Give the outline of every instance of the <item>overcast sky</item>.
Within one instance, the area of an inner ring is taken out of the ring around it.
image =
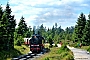
[[[86,19],[90,11],[90,0],[1,0],[0,3],[1,5],[2,3],[2,6],[4,9],[7,3],[8,2],[9,2],[12,12],[13,15],[15,15],[15,20],[16,18],[17,24],[20,20],[21,16],[22,16],[24,17],[26,22],[28,26],[33,26],[31,27],[35,26],[39,26],[38,25],[40,26],[42,24],[47,27],[51,27],[50,28],[56,23],[64,29],[67,27],[74,26],[75,26],[77,19],[81,12],[82,12],[86,15]]]

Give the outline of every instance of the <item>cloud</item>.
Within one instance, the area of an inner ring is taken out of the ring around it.
[[[86,0],[21,0],[23,1],[17,0],[9,0],[9,2],[13,12],[11,13],[15,15],[15,17],[19,23],[19,19],[22,17],[19,17],[23,15],[24,16],[26,21],[28,25],[33,25],[31,26],[36,25],[38,25],[43,24],[47,26],[53,26],[54,23],[58,23],[60,25],[65,28],[66,27],[71,25],[75,25],[76,22],[79,14],[82,12],[83,12],[87,15],[89,13],[90,9],[89,5],[90,6],[89,2],[90,4],[90,1],[88,0],[84,1]]]

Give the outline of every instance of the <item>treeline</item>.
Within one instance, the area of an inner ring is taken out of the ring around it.
[[[72,40],[72,37],[71,37],[73,33],[74,29],[74,27],[73,26],[69,27],[68,26],[65,30],[60,27],[62,26],[56,27],[58,26],[56,22],[54,26],[53,24],[53,26],[50,30],[50,28],[46,29],[47,28],[43,26],[43,23],[42,25],[37,27],[36,29],[34,25],[34,31],[38,32],[35,34],[40,34],[41,35],[45,38],[45,42],[49,42],[49,40],[51,40],[55,43],[58,43],[63,40]]]
[[[32,29],[31,26],[27,27],[27,25],[25,21],[25,18],[22,16],[19,23],[17,24],[16,25],[16,19],[14,19],[14,15],[11,14],[12,12],[9,4],[7,2],[6,8],[3,10],[0,4],[0,50],[7,50],[7,51],[14,48],[14,45],[19,45],[20,47],[21,43],[22,45],[24,41],[23,38],[30,38],[32,34],[36,34],[34,33],[38,32],[36,33],[41,35],[45,38],[45,42],[51,42],[48,40],[51,40],[56,43],[57,43],[61,40],[66,40],[64,39],[71,40],[72,32],[73,34],[74,27],[70,26],[72,27],[68,27],[64,30],[60,27],[62,26],[56,27],[58,26],[56,22],[50,30],[50,28],[46,29],[47,28],[43,26],[43,24],[40,26],[37,27],[37,29],[35,25]],[[16,26],[17,25],[19,26],[16,28],[15,29]]]
[[[88,20],[86,20],[85,16],[82,12],[80,15],[76,23],[77,23],[74,28],[72,25],[71,27],[67,27],[65,30],[60,27],[62,26],[58,26],[56,22],[55,25],[52,26],[52,28],[48,28],[47,30],[47,28],[43,26],[43,24],[39,26],[37,26],[37,29],[35,25],[32,29],[31,26],[27,27],[27,25],[25,21],[25,18],[23,16],[20,18],[20,22],[17,24],[16,25],[16,18],[15,20],[14,15],[11,14],[12,12],[9,4],[7,2],[6,8],[3,10],[0,4],[0,51],[3,50],[7,50],[7,51],[14,48],[14,45],[19,45],[20,47],[21,43],[22,45],[24,41],[23,38],[30,38],[32,34],[36,34],[35,33],[42,35],[45,39],[44,43],[45,42],[51,42],[51,41],[55,43],[59,43],[61,41],[66,41],[64,40],[71,41],[81,43],[84,45],[90,45],[90,32],[89,34],[90,30],[90,13],[88,16]],[[16,26],[17,25],[19,26],[16,28],[15,28]]]
[[[43,24],[36,29],[37,32],[38,30],[38,34],[40,34],[45,37],[46,42],[50,42],[48,41],[51,40],[55,43],[59,43],[61,41],[68,42],[72,41],[72,43],[77,43],[75,44],[80,43],[78,44],[82,43],[82,45],[90,45],[90,14],[88,15],[88,19],[86,19],[85,15],[82,13],[81,13],[77,20],[75,27],[71,26],[72,27],[68,27],[64,30],[60,27],[62,26],[57,27],[57,23],[54,24],[56,25],[52,25],[54,26],[50,29],[48,28],[47,30],[46,27],[43,26]]]
[[[19,45],[19,46],[24,42],[23,38],[28,37],[28,38],[32,35],[29,33],[33,33],[29,31],[31,31],[29,28],[31,27],[27,27],[27,26],[24,20],[24,17],[22,16],[19,23],[17,28],[15,28],[17,24],[16,23],[16,19],[14,19],[14,15],[11,14],[12,12],[9,4],[7,3],[6,7],[3,11],[3,9],[0,4],[0,51],[3,50],[9,51],[10,49],[14,49],[14,45]]]

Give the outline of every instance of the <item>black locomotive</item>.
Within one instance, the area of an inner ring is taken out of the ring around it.
[[[35,52],[39,52],[43,51],[44,45],[43,47],[42,41],[44,38],[42,36],[36,34],[32,35],[32,38],[30,40],[30,51]]]

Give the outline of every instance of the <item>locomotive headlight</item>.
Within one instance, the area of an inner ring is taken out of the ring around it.
[[[38,44],[37,46],[39,46]]]
[[[35,45],[30,45],[33,46]]]

